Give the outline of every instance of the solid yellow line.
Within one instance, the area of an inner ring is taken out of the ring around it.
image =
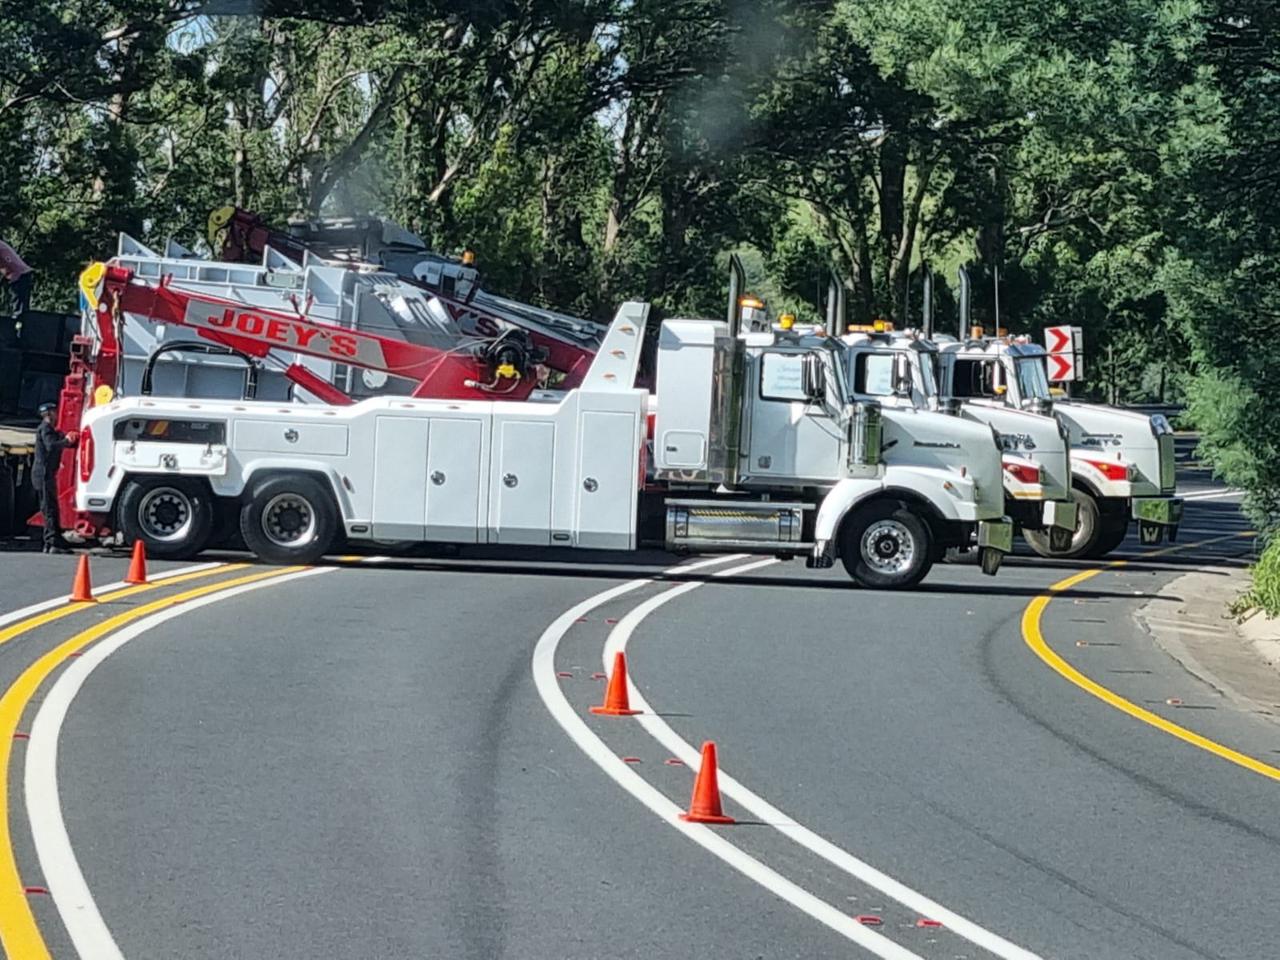
[[[306,567],[289,567],[269,570],[201,586],[187,591],[161,598],[118,614],[79,633],[40,657],[13,683],[0,699],[0,940],[8,957],[24,960],[52,960],[40,932],[26,895],[16,861],[9,829],[9,791],[8,774],[14,733],[30,700],[42,684],[69,656],[124,625],[175,605],[215,592],[301,570]],[[156,586],[222,571],[226,567],[159,581],[145,586]],[[122,596],[130,591],[122,590],[110,596]],[[73,609],[84,609],[86,605],[78,604]]]
[[[1256,759],[1187,729],[1133,703],[1083,674],[1048,646],[1042,634],[1041,619],[1044,610],[1055,596],[1108,569],[1127,565],[1129,561],[1121,560],[1100,567],[1080,572],[1051,585],[1048,592],[1033,599],[1024,612],[1021,623],[1022,634],[1026,644],[1042,661],[1070,682],[1118,710],[1174,737],[1260,775],[1280,782],[1280,769]],[[1253,535],[1249,533],[1240,533],[1166,548],[1148,553],[1143,557],[1154,557],[1178,551]]]
[[[79,612],[95,609],[95,604],[67,601],[65,605],[28,617],[0,630],[0,644],[5,643],[31,630]],[[152,581],[119,589],[96,597],[100,601],[112,601],[173,584],[245,568],[248,564],[229,564]]]

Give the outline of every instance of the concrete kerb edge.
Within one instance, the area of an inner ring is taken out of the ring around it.
[[[1181,575],[1163,586],[1154,597],[1133,612],[1134,620],[1155,645],[1180,664],[1189,673],[1241,709],[1280,724],[1280,714],[1272,712],[1280,700],[1280,620],[1272,620],[1259,613],[1241,622],[1227,611],[1230,604],[1249,588],[1248,571],[1232,567],[1209,567]],[[1170,600],[1175,597],[1196,599],[1181,601],[1176,618],[1189,622],[1197,633],[1189,643],[1186,631],[1170,621]],[[1211,657],[1231,667],[1233,672],[1243,671],[1248,688],[1223,676],[1224,671],[1204,662]],[[1205,639],[1199,632],[1221,635],[1217,638]]]

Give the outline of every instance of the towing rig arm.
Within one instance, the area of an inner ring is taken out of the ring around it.
[[[117,393],[121,349],[120,326],[124,314],[159,324],[172,324],[194,329],[200,337],[261,360],[275,348],[416,381],[411,396],[444,399],[525,399],[537,383],[510,357],[484,349],[449,351],[309,319],[304,308],[295,304],[295,313],[252,306],[174,287],[166,276],[153,283],[140,280],[131,270],[97,263],[86,270],[80,282],[95,318],[98,346],[92,363],[95,386],[106,383]],[[350,396],[295,362],[284,371],[290,380],[329,404],[352,403]]]
[[[537,349],[546,353],[546,364],[560,376],[559,389],[570,389],[581,384],[596,352],[593,346],[580,342],[581,338],[558,333],[555,329],[533,321],[514,310],[505,310],[496,305],[482,306],[476,302],[477,287],[472,286],[467,296],[456,296],[452,286],[442,289],[424,282],[420,278],[397,271],[397,275],[405,282],[429,291],[456,320],[465,317],[471,321],[479,333],[488,337],[499,337],[503,330],[515,327],[523,331]],[[226,262],[261,263],[268,247],[298,263],[303,263],[310,249],[302,239],[272,227],[258,214],[233,206],[215,209],[209,216],[206,237],[210,246]]]

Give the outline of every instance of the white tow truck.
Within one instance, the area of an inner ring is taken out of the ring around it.
[[[1023,531],[1032,530],[1065,549],[1077,526],[1077,508],[1071,496],[1071,470],[1066,431],[1051,417],[1009,407],[957,402],[940,394],[938,383],[941,365],[939,348],[924,331],[912,329],[897,331],[892,323],[880,320],[872,324],[848,325],[844,289],[839,277],[833,274],[827,293],[826,328],[844,332],[840,338],[845,347],[846,377],[862,394],[876,398],[885,407],[935,410],[987,425],[994,429],[1003,452],[1002,473],[1006,512]]]
[[[640,302],[622,305],[579,386],[522,400],[382,396],[333,407],[254,401],[118,396],[81,370],[86,397],[76,461],[75,507],[91,529],[119,529],[163,547],[167,556],[193,555],[207,543],[215,501],[234,506],[246,545],[269,562],[311,562],[342,539],[634,549],[648,544],[689,552],[740,551],[806,558],[810,566],[827,567],[839,556],[853,580],[865,586],[902,587],[917,583],[946,548],[978,549],[985,572],[995,573],[1012,544],[1012,525],[1003,513],[1000,451],[991,428],[928,411],[885,408],[846,382],[841,345],[831,337],[742,330],[740,265],[735,264],[727,321],[669,319],[660,326],[655,395],[634,386],[649,306]],[[652,413],[652,471],[645,466]],[[113,311],[108,304],[90,303],[104,317]]]
[[[1071,496],[1071,466],[1065,430],[1051,417],[1008,407],[950,402],[940,396],[937,381],[941,355],[938,346],[914,330],[896,331],[887,323],[847,326],[841,340],[846,346],[847,376],[859,391],[878,398],[882,406],[941,410],[965,420],[985,424],[995,430],[1002,450],[1002,479],[1006,512],[1019,528],[1053,540],[1062,549],[1069,544],[1077,525],[1077,507]]]
[[[1132,520],[1136,520],[1142,544],[1155,544],[1175,538],[1182,515],[1182,500],[1176,497],[1176,485],[1173,430],[1165,418],[1053,397],[1047,377],[1045,349],[1025,337],[975,337],[960,341],[941,337],[943,394],[962,402],[965,407],[1024,411],[1053,416],[1067,434],[1071,463],[1071,495],[1078,508],[1079,522],[1069,544],[1054,542],[1042,531],[1024,528],[1024,536],[1033,550],[1045,557],[1101,557],[1114,550],[1126,537]]]

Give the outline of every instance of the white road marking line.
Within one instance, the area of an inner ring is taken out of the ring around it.
[[[1203,500],[1224,498],[1238,496],[1242,496],[1245,491],[1237,489],[1228,489],[1224,490],[1219,490],[1199,491],[1181,495],[1183,500]]]
[[[706,826],[678,820],[681,809],[629,767],[581,719],[565,697],[555,675],[555,655],[558,644],[579,619],[592,610],[616,598],[655,582],[650,579],[637,579],[617,586],[584,600],[560,616],[542,634],[533,653],[532,670],[536,687],[547,709],[578,747],[618,784],[668,824],[780,898],[879,957],[889,960],[921,960],[918,955],[893,942],[789,880]],[[691,582],[672,589],[684,591],[696,587],[701,582]],[[692,569],[695,565],[670,569],[667,573],[674,574]],[[698,567],[711,565],[711,561],[701,561]]]
[[[247,584],[201,597],[140,619],[103,639],[84,652],[60,676],[43,701],[31,727],[24,769],[25,804],[40,865],[52,898],[76,950],[83,960],[124,960],[90,892],[72,848],[61,810],[57,779],[58,737],[71,703],[93,670],[128,642],[156,626],[201,607],[251,591],[306,577],[334,572],[338,567],[321,567]]]
[[[52,598],[0,615],[0,628],[8,624],[62,605],[70,599],[70,594]],[[224,565],[220,562],[208,562],[178,568],[150,575],[149,581],[157,581],[184,574],[194,573]],[[116,590],[132,585],[120,581],[94,587],[95,594]]]
[[[1007,960],[1041,960],[1036,954],[1014,944],[891,877],[806,828],[732,777],[720,766],[718,773],[720,790],[748,810],[757,818],[836,867],[921,915],[940,921],[948,929],[979,947]],[[628,687],[632,708],[644,711],[636,718],[645,729],[668,750],[696,772],[700,764],[700,752],[683,739],[659,716],[655,714],[633,681],[633,672],[628,670]],[[671,600],[700,586],[700,581],[673,587],[650,598],[626,614],[612,630],[603,650],[604,669],[609,670],[616,652],[625,650],[628,641],[641,622],[654,611]],[[771,559],[751,563],[715,573],[717,578],[728,578],[777,561]]]

